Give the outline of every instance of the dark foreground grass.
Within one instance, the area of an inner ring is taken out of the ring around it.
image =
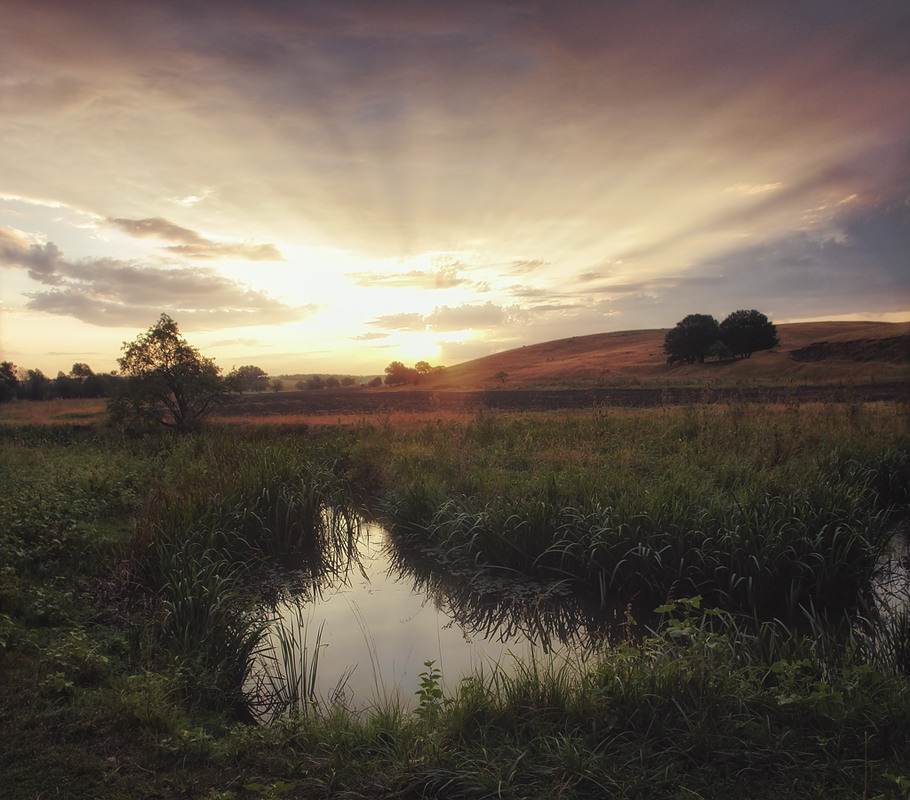
[[[762,624],[685,599],[667,605],[653,633],[628,620],[628,636],[585,667],[556,661],[503,666],[504,670],[466,677],[452,697],[443,697],[433,665],[428,665],[415,713],[388,704],[358,715],[327,707],[260,726],[238,721],[237,674],[257,640],[250,581],[257,566],[291,550],[331,569],[321,542],[344,539],[352,489],[408,512],[410,524],[425,526],[452,499],[484,509],[497,500],[520,509],[521,501],[565,508],[612,507],[643,484],[662,497],[684,492],[686,515],[668,519],[685,535],[701,505],[710,511],[735,495],[743,508],[783,494],[824,497],[842,483],[845,515],[827,527],[855,528],[860,517],[890,525],[907,510],[906,431],[897,406],[842,406],[811,408],[705,407],[636,413],[603,409],[587,415],[521,418],[484,414],[467,420],[407,428],[367,421],[343,430],[211,429],[191,437],[128,439],[102,429],[4,427],[0,432],[0,792],[3,798],[546,797],[903,797],[910,783],[910,679],[897,658],[902,639],[883,649],[862,634],[820,622],[797,636],[781,624]],[[529,529],[533,507],[518,519],[518,531]],[[329,517],[312,511],[329,507],[343,512]],[[479,553],[499,548],[478,538]]]

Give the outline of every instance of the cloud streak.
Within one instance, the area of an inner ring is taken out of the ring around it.
[[[136,238],[158,238],[179,243],[166,246],[166,251],[183,256],[199,258],[233,258],[251,261],[285,261],[275,244],[257,244],[217,242],[202,236],[197,232],[181,227],[162,218],[130,219],[118,218],[110,218],[106,221],[111,225]]]

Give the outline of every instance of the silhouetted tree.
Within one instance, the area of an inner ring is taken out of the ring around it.
[[[259,367],[254,365],[245,365],[238,368],[236,367],[226,376],[225,380],[230,391],[234,391],[240,394],[246,391],[253,391],[260,393],[266,390],[269,386],[269,375]]]
[[[25,399],[32,400],[46,400],[51,398],[54,393],[54,382],[39,369],[28,369],[25,374],[24,378],[20,380],[19,387],[19,395]]]
[[[62,399],[70,399],[82,396],[81,389],[81,381],[77,378],[65,374],[61,371],[59,371],[54,381],[54,389],[56,396]]]
[[[118,360],[124,380],[108,405],[111,416],[115,421],[139,420],[184,430],[192,428],[225,396],[227,388],[214,361],[203,356],[180,335],[177,323],[166,314],[162,314],[157,323],[134,341],[123,343],[124,355]]]
[[[0,402],[8,402],[16,398],[18,394],[19,384],[18,370],[15,364],[9,361],[3,361],[0,365]]]
[[[385,369],[386,376],[385,383],[390,386],[406,384],[414,382],[418,374],[416,370],[405,366],[401,361],[392,361]]]
[[[309,390],[320,390],[325,388],[325,380],[319,375],[311,375],[306,382],[306,388]]]
[[[779,344],[775,325],[769,321],[766,315],[756,310],[739,310],[731,313],[719,324],[719,332],[722,342],[733,355],[743,358],[750,358],[753,352],[774,348]]]
[[[701,363],[710,352],[712,347],[719,338],[719,331],[718,324],[713,316],[702,314],[690,314],[679,322],[666,335],[663,347],[669,363],[684,361],[690,364],[697,362]]]

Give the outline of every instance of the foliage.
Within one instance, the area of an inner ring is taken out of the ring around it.
[[[183,431],[194,427],[225,395],[227,389],[213,360],[203,356],[180,335],[177,323],[166,314],[162,314],[157,323],[132,342],[123,343],[124,355],[117,361],[126,380],[120,391],[108,404],[112,419],[117,422],[135,420],[146,423],[159,424]]]
[[[0,402],[8,402],[16,398],[18,393],[19,383],[18,369],[15,364],[9,361],[3,361],[0,365]]]
[[[225,378],[225,382],[229,390],[241,394],[248,391],[263,392],[269,387],[269,375],[259,367],[254,365],[245,365],[240,367],[235,367]]]
[[[418,374],[416,370],[405,366],[401,361],[392,361],[385,369],[386,376],[385,383],[390,386],[393,386],[416,382]]]
[[[682,361],[693,365],[697,360],[700,364],[710,353],[712,347],[719,338],[718,324],[712,315],[698,314],[689,314],[666,334],[663,347],[669,363]]]
[[[20,381],[19,386],[19,391],[21,398],[29,400],[46,400],[51,398],[53,393],[53,381],[49,378],[39,369],[28,369]]]
[[[731,313],[719,325],[719,334],[724,345],[736,356],[748,359],[754,352],[773,348],[779,344],[775,325],[769,321],[767,317],[759,311],[753,310],[739,310]]]
[[[400,385],[409,383],[418,384],[431,375],[444,371],[444,367],[430,365],[425,359],[415,363],[413,368],[406,367],[401,361],[392,361],[385,369],[386,376],[385,383],[391,386]]]

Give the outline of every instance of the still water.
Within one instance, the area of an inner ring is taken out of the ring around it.
[[[451,693],[464,676],[480,671],[488,674],[494,665],[508,670],[519,659],[528,664],[530,659],[584,662],[605,638],[611,615],[586,613],[563,587],[535,585],[504,578],[445,574],[416,554],[402,553],[379,524],[364,522],[350,558],[330,575],[301,581],[275,606],[276,621],[284,630],[283,638],[296,640],[296,646],[281,655],[280,636],[271,635],[275,658],[267,669],[298,674],[312,696],[323,707],[335,701],[350,709],[364,709],[392,700],[404,707],[417,706],[417,691],[428,660],[441,672],[441,687]],[[313,657],[318,654],[318,663],[313,671]]]

